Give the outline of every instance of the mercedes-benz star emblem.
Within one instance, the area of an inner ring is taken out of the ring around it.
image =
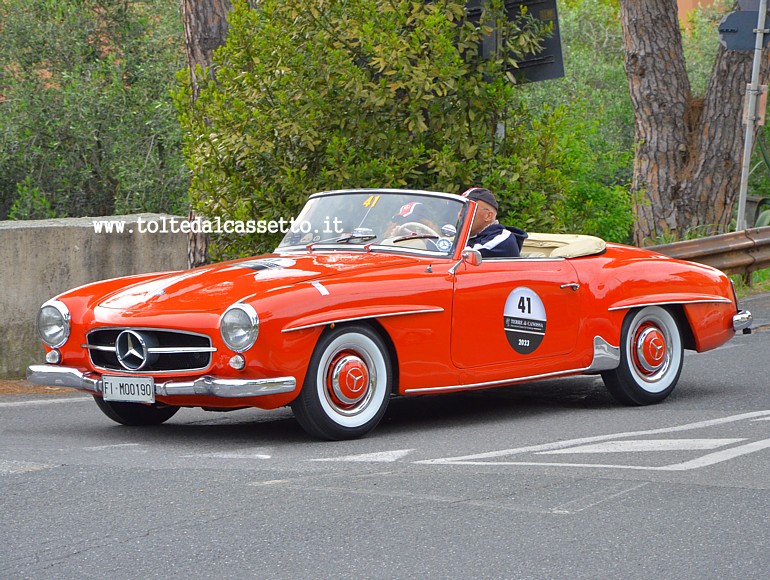
[[[663,353],[664,347],[659,338],[655,338],[650,342],[650,346],[652,351],[653,360],[660,361],[663,357]]]
[[[148,362],[149,356],[148,348],[145,339],[138,332],[131,330],[124,330],[118,336],[116,342],[116,353],[118,360],[123,367],[128,370],[135,371],[143,369]]]
[[[347,374],[346,381],[347,385],[351,392],[356,393],[361,390],[363,386],[364,372],[360,369],[355,368],[350,370]]]

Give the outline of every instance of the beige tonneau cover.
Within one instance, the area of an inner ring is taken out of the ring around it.
[[[606,242],[598,237],[586,235],[570,234],[529,233],[528,238],[524,240],[521,257],[555,257],[572,258],[602,253],[606,247]]]

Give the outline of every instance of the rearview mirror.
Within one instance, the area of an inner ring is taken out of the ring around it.
[[[475,266],[479,266],[482,262],[482,256],[479,250],[471,249],[471,248],[467,248],[463,251],[462,256],[463,260],[470,265]]]
[[[461,259],[454,264],[449,270],[449,274],[454,275],[461,264],[466,263],[472,266],[479,266],[482,262],[482,256],[480,252],[469,247],[467,247],[462,251]]]

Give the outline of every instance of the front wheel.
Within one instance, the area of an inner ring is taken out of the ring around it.
[[[621,358],[619,368],[602,373],[603,380],[609,391],[619,402],[630,405],[645,405],[657,403],[665,399],[673,390],[679,378],[683,365],[683,344],[680,329],[675,319],[669,311],[659,306],[650,306],[629,313],[623,323],[621,335]]]
[[[385,414],[393,384],[393,371],[388,350],[382,338],[369,327],[361,325],[337,327],[323,334],[311,358],[302,390],[291,406],[296,418],[305,431],[311,435],[322,439],[337,440],[356,438],[364,435],[374,428]]]
[[[106,401],[100,396],[94,396],[94,400],[99,408],[107,417],[120,424],[130,426],[140,426],[159,425],[171,418],[179,409],[180,407],[156,404],[149,405],[133,403]]]

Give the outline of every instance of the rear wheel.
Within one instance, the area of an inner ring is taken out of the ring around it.
[[[311,358],[306,377],[300,394],[291,405],[294,413],[301,426],[311,435],[319,438],[333,440],[349,439],[363,436],[377,425],[386,411],[393,383],[393,372],[388,350],[382,338],[369,327],[361,325],[336,328],[323,334]]]
[[[667,309],[657,306],[652,306],[628,313],[623,323],[621,335],[621,358],[619,368],[602,373],[602,378],[609,391],[619,402],[630,405],[645,405],[657,403],[665,399],[673,390],[679,378],[683,365],[683,345],[681,332],[675,318]]]
[[[150,405],[123,402],[105,401],[101,396],[94,396],[94,400],[99,408],[107,417],[120,424],[130,426],[140,426],[159,425],[171,418],[179,409],[179,407],[156,404]]]

